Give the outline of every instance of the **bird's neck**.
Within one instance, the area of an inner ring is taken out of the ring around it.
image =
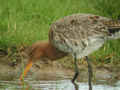
[[[61,58],[67,55],[67,53],[61,51],[56,48],[49,42],[48,42],[46,51],[45,52],[45,53],[49,59],[54,60]]]

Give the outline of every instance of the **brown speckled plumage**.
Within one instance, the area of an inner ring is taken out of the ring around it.
[[[92,90],[91,77],[92,79],[92,68],[90,64],[87,56],[96,50],[97,50],[103,45],[106,40],[111,39],[115,39],[120,38],[120,21],[116,21],[105,17],[93,15],[91,14],[72,14],[74,15],[64,17],[64,18],[58,20],[51,25],[49,33],[49,41],[47,42],[39,42],[35,43],[31,46],[31,50],[29,52],[29,61],[25,69],[23,75],[22,75],[20,76],[20,80],[22,80],[24,74],[24,77],[32,66],[33,62],[34,61],[41,58],[41,57],[45,57],[51,59],[51,60],[55,60],[62,57],[66,56],[69,52],[70,53],[73,55],[75,62],[74,61],[75,67],[75,74],[72,80],[73,84],[76,85],[74,81],[75,81],[79,73],[79,70],[77,64],[77,59],[79,58],[86,57],[86,59],[88,64],[89,80],[88,78],[89,84],[89,90]],[[78,90],[77,88],[76,90]]]
[[[109,30],[112,28],[120,28],[120,21],[115,21],[111,19],[105,17],[93,15],[91,14],[72,14],[74,15],[64,17],[64,18],[58,20],[54,23],[51,26],[49,34],[49,39],[52,44],[57,48],[65,52],[74,53],[78,53],[82,55],[79,57],[87,56],[89,54],[94,51],[94,49],[92,50],[90,50],[90,52],[86,53],[86,51],[85,51],[84,55],[82,54],[85,49],[85,48],[89,47],[89,44],[96,44],[94,43],[101,44],[100,46],[95,48],[95,51],[98,48],[104,43],[104,39],[105,41],[107,37],[111,36],[111,32]],[[91,41],[95,39],[97,40],[94,42]],[[94,47],[96,46],[94,45],[93,45]],[[86,54],[85,56],[85,52]],[[99,42],[101,43],[98,43]],[[89,51],[89,48],[88,50]]]

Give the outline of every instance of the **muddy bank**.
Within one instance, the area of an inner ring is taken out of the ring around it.
[[[26,77],[24,78],[32,78],[32,80],[51,80],[72,79],[72,78],[74,74],[74,65],[72,65],[73,61],[72,57],[65,57],[65,58],[60,60],[54,61],[47,60],[49,61],[47,62],[43,62],[45,61],[40,60],[34,63],[31,69],[28,73]],[[94,77],[93,78],[93,82],[99,81],[100,83],[105,82],[110,84],[111,82],[115,82],[116,80],[120,80],[120,64],[114,65],[110,64],[96,65],[92,64],[93,68]],[[18,62],[14,65],[8,57],[0,57],[0,80],[14,80],[19,79],[19,77],[23,69],[23,64],[25,64],[25,66],[27,62],[27,58],[22,58],[23,62]],[[79,64],[79,68],[80,74],[78,78],[78,81],[85,82],[87,82],[88,77],[87,66],[86,61],[83,65],[83,63],[77,63]],[[19,59],[20,61],[20,58]]]

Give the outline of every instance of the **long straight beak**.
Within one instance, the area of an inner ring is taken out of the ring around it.
[[[29,61],[26,67],[25,68],[23,73],[21,74],[19,79],[22,81],[24,77],[25,77],[27,73],[30,69],[31,68],[33,63],[32,60],[29,60]]]

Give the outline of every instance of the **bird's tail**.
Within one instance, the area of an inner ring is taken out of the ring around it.
[[[103,22],[105,26],[106,25],[108,28],[108,29],[112,29],[117,30],[115,29],[120,29],[120,20],[107,20],[109,21],[105,21]]]
[[[110,39],[116,39],[120,38],[120,20],[108,20],[110,21],[105,21],[104,24],[105,25],[108,27],[109,36],[107,37]]]

